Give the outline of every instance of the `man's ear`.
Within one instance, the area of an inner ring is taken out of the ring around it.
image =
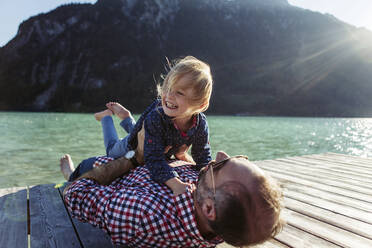
[[[216,218],[216,214],[215,205],[213,200],[209,198],[208,198],[204,200],[201,207],[202,211],[202,212],[207,219],[211,221],[214,221]]]
[[[228,154],[223,151],[218,151],[216,155],[216,162],[224,160],[230,157]]]

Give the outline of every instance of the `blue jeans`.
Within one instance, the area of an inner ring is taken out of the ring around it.
[[[106,116],[101,119],[101,121],[103,132],[105,149],[106,149],[107,156],[112,157],[116,159],[117,158],[125,155],[127,151],[127,140],[128,136],[120,140],[117,135],[115,127],[111,116]],[[69,182],[71,182],[90,170],[93,169],[93,165],[97,157],[92,157],[82,161],[70,176]],[[132,131],[135,125],[135,122],[133,118],[128,117],[119,124],[129,133]]]
[[[116,130],[111,116],[106,116],[101,119],[101,123],[103,132],[104,143],[106,151],[107,156],[115,158],[115,159],[124,156],[127,152],[128,136],[122,139],[119,139]],[[129,133],[133,130],[135,123],[134,119],[129,117],[121,121],[120,125]]]
[[[87,172],[92,169],[93,169],[93,165],[96,159],[96,157],[93,157],[86,159],[81,162],[73,172],[70,176],[68,181],[71,182],[78,178],[79,177],[83,174]]]

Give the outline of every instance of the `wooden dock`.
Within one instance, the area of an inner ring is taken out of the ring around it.
[[[312,155],[254,162],[280,181],[284,189],[285,205],[283,216],[287,223],[282,232],[273,239],[255,248],[284,247],[339,247],[372,248],[372,158],[363,158],[331,153]],[[71,218],[64,205],[61,196],[61,190],[49,184],[25,188],[0,189],[0,247],[11,248],[29,247],[33,248],[48,247],[61,247],[65,248],[80,247],[92,248],[113,247],[108,236],[102,231],[93,227],[89,224],[80,222]],[[223,243],[219,248],[231,247]]]

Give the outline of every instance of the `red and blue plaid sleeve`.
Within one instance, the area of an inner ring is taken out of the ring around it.
[[[98,184],[94,181],[89,179],[82,179],[72,183],[67,191],[64,196],[64,200],[68,209],[72,216],[84,222],[88,222],[94,226],[101,228],[107,232],[106,226],[104,220],[105,206],[108,200],[111,198],[112,190],[108,187],[103,186]]]

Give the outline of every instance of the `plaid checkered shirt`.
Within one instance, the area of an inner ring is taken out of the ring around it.
[[[88,179],[82,179],[74,182],[68,190],[64,198],[67,206],[72,216],[84,222],[88,222],[97,227],[101,228],[109,234],[114,244],[124,244],[129,247],[214,247],[223,240],[216,238],[212,240],[205,240],[198,231],[194,211],[194,202],[191,188],[188,188],[187,192],[175,197],[167,186],[159,184],[150,179],[148,168],[140,166],[124,177],[118,178],[108,186],[99,185],[95,181]],[[198,172],[189,165],[183,165],[175,168],[182,181],[196,184]],[[105,161],[101,156],[100,162]]]

